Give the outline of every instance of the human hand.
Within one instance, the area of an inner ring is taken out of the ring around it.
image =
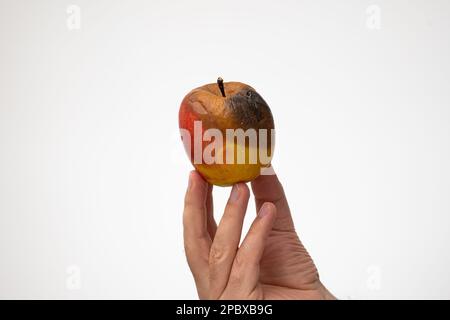
[[[189,184],[185,199],[185,205],[183,217],[185,250],[189,266],[194,277],[198,293],[200,299],[328,299],[335,298],[320,282],[318,272],[311,258],[299,239],[295,230],[289,207],[282,187],[276,175],[267,175],[259,177],[251,183],[258,214],[241,244],[240,240],[243,222],[248,203],[250,192],[246,184],[242,183],[234,185],[219,226],[214,222],[213,210],[212,187],[196,171],[192,171],[189,177]]]

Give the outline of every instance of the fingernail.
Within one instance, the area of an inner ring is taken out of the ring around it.
[[[237,201],[237,200],[239,197],[239,184],[234,184],[236,185],[233,185],[230,197],[230,201],[233,202]]]
[[[269,214],[270,210],[270,205],[268,203],[264,203],[261,208],[258,215],[259,215],[260,218],[262,218],[267,215]]]

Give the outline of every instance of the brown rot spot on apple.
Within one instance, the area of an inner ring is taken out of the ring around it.
[[[242,129],[253,128],[257,129],[262,128],[273,128],[273,121],[271,112],[269,107],[262,97],[255,91],[251,89],[245,89],[238,92],[227,100],[228,107],[233,110],[233,114],[238,122],[242,124]]]

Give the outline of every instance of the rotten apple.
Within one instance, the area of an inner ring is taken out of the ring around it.
[[[184,146],[191,161],[195,168],[209,183],[222,186],[232,185],[238,182],[248,182],[259,176],[264,169],[269,167],[273,155],[274,141],[274,122],[270,108],[261,96],[249,85],[238,82],[224,82],[220,77],[216,83],[207,84],[191,91],[184,98],[179,109],[179,126]]]

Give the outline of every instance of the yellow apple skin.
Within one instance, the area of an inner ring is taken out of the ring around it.
[[[274,129],[274,123],[271,111],[267,104],[259,94],[251,86],[238,82],[226,82],[221,86],[216,83],[208,84],[190,91],[182,101],[179,112],[179,127],[189,132],[190,139],[183,139],[184,145],[192,164],[208,183],[220,186],[228,186],[240,182],[247,182],[253,180],[259,176],[262,169],[269,166],[273,155],[274,141],[271,137],[271,133]],[[203,161],[199,163],[194,162],[194,151],[195,139],[201,139],[201,154],[211,142],[203,139],[204,132],[208,129],[218,129],[223,135],[222,148],[216,148],[214,154],[222,155],[223,163],[214,163],[208,164]],[[226,139],[226,129],[241,129],[245,131],[249,129],[255,129],[257,133],[257,146],[250,146],[247,139],[243,144],[234,139]],[[236,160],[240,151],[245,155],[244,163],[236,161],[227,164],[226,157],[227,152],[233,153]],[[262,150],[258,133],[260,129],[267,129],[266,149]],[[201,122],[201,138],[195,136],[194,124],[197,120]],[[258,157],[256,163],[251,163],[248,156],[254,151]],[[269,161],[261,162],[260,152],[265,152]]]

